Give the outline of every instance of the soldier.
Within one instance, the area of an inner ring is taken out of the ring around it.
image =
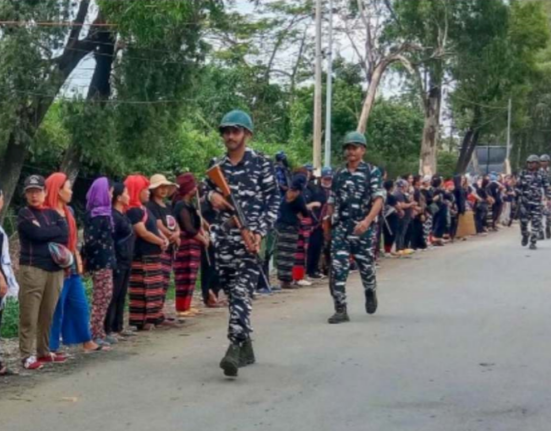
[[[549,207],[550,202],[547,202],[543,209],[545,224],[545,237],[550,240],[551,237],[551,211]],[[550,171],[549,166],[551,159],[549,155],[545,154],[540,157],[540,164],[543,174],[547,177],[548,183],[550,178]],[[541,232],[540,239],[544,239],[543,236],[543,222],[542,224],[542,228]]]
[[[523,170],[520,175],[517,184],[517,194],[520,206],[520,217],[522,237],[522,246],[526,246],[530,241],[530,249],[534,250],[538,249],[536,245],[541,228],[542,216],[542,206],[543,192],[549,198],[551,198],[551,193],[549,187],[549,182],[547,177],[539,167],[540,160],[537,155],[530,155],[527,160],[527,169]],[[528,224],[531,223],[531,232],[528,231]]]
[[[218,214],[211,228],[216,252],[216,261],[221,284],[229,300],[230,313],[228,335],[230,345],[220,365],[226,376],[237,376],[239,367],[253,364],[255,360],[251,338],[250,314],[252,307],[250,293],[257,284],[260,271],[255,255],[259,252],[261,241],[273,227],[276,219],[280,200],[273,163],[265,156],[251,149],[247,145],[253,136],[253,124],[251,118],[244,112],[236,110],[225,115],[219,128],[227,150],[226,156],[211,162],[211,167],[215,164],[219,165],[229,185],[232,194],[241,207],[253,239],[253,244],[247,247],[242,238],[240,229],[228,222],[234,214],[234,209],[223,196],[220,189],[210,180],[206,180],[207,199]]]
[[[376,293],[376,277],[371,243],[373,238],[372,225],[375,219],[382,210],[385,194],[382,184],[382,178],[379,169],[368,164],[362,160],[367,148],[365,136],[358,132],[352,132],[346,135],[343,146],[347,163],[345,167],[337,172],[333,180],[332,191],[329,201],[329,212],[332,216],[333,224],[331,236],[331,279],[330,288],[335,308],[335,314],[327,320],[329,324],[336,324],[350,321],[347,311],[347,305],[345,285],[348,277],[350,261],[350,255],[354,256],[356,262],[359,268],[365,292],[366,304],[366,313],[371,314],[376,312],[378,303]]]

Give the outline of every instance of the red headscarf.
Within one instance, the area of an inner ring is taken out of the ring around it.
[[[145,176],[141,175],[131,175],[127,177],[124,183],[129,193],[130,198],[128,208],[143,208],[143,203],[141,202],[140,195],[144,189],[148,188],[150,184],[149,180]]]
[[[45,182],[47,194],[44,207],[56,210],[58,210],[60,201],[59,196],[60,191],[68,180],[67,176],[63,173],[54,173],[47,178]],[[75,219],[73,213],[65,203],[62,206],[69,228],[69,240],[67,246],[71,252],[75,252],[77,248],[77,228]]]

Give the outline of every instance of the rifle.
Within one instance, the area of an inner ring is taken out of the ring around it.
[[[242,238],[248,251],[254,248],[254,240],[247,221],[240,205],[232,193],[222,170],[218,164],[206,171],[208,177],[220,190],[225,199],[231,204],[234,209],[234,213],[230,220],[240,231]],[[271,286],[263,269],[263,262],[258,252],[255,252],[253,255],[257,264],[261,276],[267,287]]]
[[[199,192],[197,188],[196,191],[196,196],[198,213],[200,220],[202,230],[204,223],[206,223],[203,217],[202,211],[201,208],[201,202]],[[208,266],[210,267],[212,266],[210,260],[210,258],[208,252],[208,246],[205,250],[205,255]]]

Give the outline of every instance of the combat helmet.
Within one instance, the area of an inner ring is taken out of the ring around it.
[[[539,163],[540,161],[540,157],[536,155],[531,155],[526,159],[527,163]]]
[[[350,144],[356,145],[360,145],[366,147],[367,147],[367,142],[365,136],[361,133],[356,131],[354,132],[350,132],[345,136],[343,144],[343,147]]]
[[[540,162],[550,162],[551,160],[551,159],[550,155],[546,154],[544,154],[540,156]]]
[[[225,115],[222,120],[220,124],[219,129],[221,132],[224,128],[231,127],[240,127],[245,129],[252,133],[254,132],[254,128],[253,123],[251,118],[248,114],[243,111],[239,110],[233,110]]]

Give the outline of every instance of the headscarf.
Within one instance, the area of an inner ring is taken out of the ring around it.
[[[66,175],[63,173],[58,172],[51,175],[47,178],[45,182],[47,194],[44,206],[51,209],[56,210],[59,208],[60,199],[59,198],[59,193],[68,179]],[[75,252],[77,247],[77,228],[75,219],[72,211],[65,203],[62,206],[69,228],[69,240],[67,246],[71,252]]]
[[[112,226],[113,226],[112,213],[112,206],[110,194],[110,187],[109,180],[105,177],[101,177],[94,181],[86,196],[87,201],[86,210],[90,213],[92,218],[103,216],[110,217]]]
[[[148,188],[150,184],[149,180],[145,176],[141,175],[131,175],[127,177],[124,183],[129,193],[130,198],[128,208],[138,208],[143,209],[143,204],[140,199],[140,195],[142,191]]]
[[[194,189],[197,185],[196,181],[192,173],[184,173],[186,174],[179,175],[176,180],[177,186],[178,184],[178,189],[174,195],[174,202],[180,201]]]

